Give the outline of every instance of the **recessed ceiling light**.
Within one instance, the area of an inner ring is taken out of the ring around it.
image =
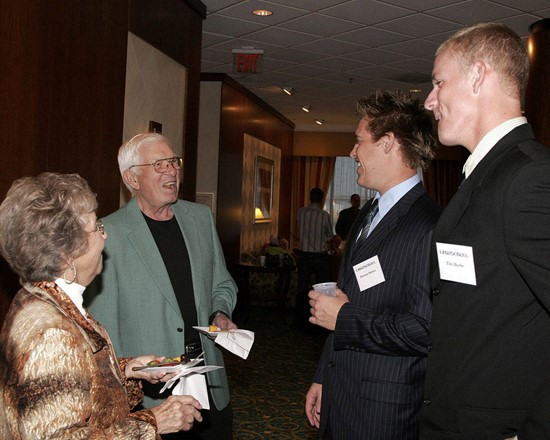
[[[293,95],[295,91],[296,90],[292,87],[284,87],[282,88],[283,92],[284,92],[289,95]]]
[[[311,108],[311,106],[309,105],[305,105],[301,107],[304,112],[310,112]]]
[[[316,119],[315,122],[319,125],[323,125],[324,121],[323,119]]]
[[[273,12],[269,10],[261,9],[257,9],[259,10],[254,10],[253,9],[252,14],[259,16],[269,16],[273,14]]]

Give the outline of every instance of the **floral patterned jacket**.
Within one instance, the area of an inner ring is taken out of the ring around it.
[[[109,439],[132,440],[159,439],[154,416],[149,409],[132,413],[130,409],[143,399],[140,381],[124,379],[124,367],[129,359],[117,360],[108,335],[104,328],[92,318],[85,319],[66,294],[53,282],[26,284],[16,295],[5,320],[0,339],[0,438],[4,440],[35,439]]]

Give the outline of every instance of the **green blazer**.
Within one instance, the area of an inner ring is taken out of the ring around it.
[[[108,236],[104,253],[104,267],[102,272],[88,288],[85,294],[86,304],[91,314],[107,328],[118,356],[126,357],[153,353],[163,356],[176,356],[184,353],[185,341],[184,324],[168,274],[152,235],[134,198],[117,211],[103,219]],[[199,326],[208,326],[210,314],[220,309],[230,317],[235,305],[237,288],[226,267],[222,250],[211,213],[206,206],[179,200],[172,208],[183,235],[189,252],[198,322]],[[207,373],[207,380],[216,408],[223,409],[229,403],[229,392],[225,368]],[[224,366],[222,352],[214,342],[201,335],[206,364]],[[159,403],[156,389],[144,399],[144,407],[150,407]]]

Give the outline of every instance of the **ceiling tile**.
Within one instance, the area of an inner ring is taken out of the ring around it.
[[[305,64],[301,65],[297,65],[284,69],[282,69],[278,72],[287,72],[308,77],[312,77],[312,78],[324,76],[334,72],[334,70],[324,68],[316,66],[313,66],[309,64]]]
[[[496,21],[516,15],[517,11],[507,7],[484,0],[470,0],[460,3],[431,10],[428,14],[456,22],[462,25],[470,25],[481,22],[490,21]]]
[[[384,50],[376,49],[369,49],[364,51],[359,52],[345,55],[344,58],[347,58],[368,63],[374,65],[381,65],[390,63],[400,61],[404,59],[410,58],[410,56]]]
[[[362,27],[360,23],[355,23],[350,21],[332,17],[317,13],[313,13],[313,14],[295,19],[282,24],[279,27],[308,33],[320,36],[332,36]]]
[[[433,65],[433,61],[417,58],[410,59],[404,60],[398,62],[387,64],[387,66],[398,69],[408,72],[415,73],[419,72],[432,74],[431,73]]]
[[[331,57],[329,58],[324,58],[320,60],[312,62],[311,64],[332,69],[335,70],[344,71],[361,68],[363,67],[367,67],[368,63],[359,60],[351,59],[343,57]]]
[[[416,12],[423,12],[433,8],[444,6],[450,4],[457,3],[457,0],[399,0],[379,0],[382,2],[390,5],[399,6],[405,8],[410,9]]]
[[[316,61],[325,57],[321,54],[310,52],[304,51],[297,49],[289,48],[291,49],[287,49],[275,51],[266,56],[267,57],[278,60],[283,60],[296,63],[303,63]]]
[[[310,11],[318,11],[337,4],[343,3],[343,0],[276,0],[276,3],[283,4],[291,6],[297,6],[303,9]]]
[[[231,64],[233,61],[233,57],[231,52],[225,51],[210,48],[206,48],[202,50],[202,59],[209,61],[216,61],[225,64]]]
[[[496,3],[500,4],[516,9],[526,12],[532,12],[540,10],[546,8],[550,5],[548,0],[520,0],[522,1],[514,0],[492,0]]]
[[[346,41],[371,47],[377,47],[383,45],[407,40],[409,37],[403,34],[387,31],[373,27],[367,27],[344,34],[339,35],[333,38],[342,41]]]
[[[445,20],[419,13],[390,21],[376,25],[376,27],[387,30],[401,33],[417,37],[421,37],[425,36],[458,29],[460,26],[455,23]]]
[[[211,13],[225,8],[232,5],[242,2],[242,0],[202,0],[202,4],[203,3],[206,5],[207,9],[207,13]]]
[[[409,10],[372,0],[353,0],[353,1],[345,3],[323,10],[323,14],[341,18],[360,23],[370,25],[405,16],[413,13]]]
[[[292,47],[296,45],[306,43],[318,39],[319,37],[309,34],[276,27],[272,27],[247,35],[247,38],[255,41],[290,47]]]
[[[265,54],[271,52],[278,50],[284,49],[284,46],[276,45],[269,44],[243,38],[233,38],[231,39],[227,39],[222,43],[220,43],[208,46],[210,48],[227,51],[231,52],[234,49],[241,49],[244,47],[259,49],[263,49]]]
[[[372,79],[380,79],[389,78],[402,73],[402,71],[397,69],[385,66],[371,66],[355,70],[349,73],[355,76],[360,76]]]
[[[330,39],[321,39],[308,43],[298,46],[297,49],[315,52],[334,56],[339,55],[343,55],[349,53],[357,52],[366,48],[363,46],[347,42]]]
[[[427,40],[421,39],[416,39],[414,40],[410,40],[384,46],[384,50],[385,49],[389,51],[395,52],[414,57],[433,57],[439,45],[433,42]]]
[[[237,37],[266,27],[262,25],[248,21],[236,19],[214,14],[207,16],[203,23],[203,31],[221,35],[226,35],[232,37]]]
[[[279,23],[284,22],[308,13],[309,11],[293,7],[286,6],[272,2],[267,2],[256,0],[250,0],[248,1],[244,1],[223,10],[223,15],[226,16],[255,22],[259,24],[271,26]],[[258,9],[267,9],[273,12],[273,14],[268,16],[256,16],[251,12]],[[294,3],[299,5],[299,2]]]
[[[226,42],[227,40],[227,36],[214,34],[212,33],[207,32],[203,32],[202,35],[202,46],[203,48],[220,43]]]

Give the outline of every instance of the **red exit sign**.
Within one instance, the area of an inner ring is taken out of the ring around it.
[[[233,55],[233,73],[261,73],[263,65],[263,50],[257,49],[235,49],[232,51]]]

